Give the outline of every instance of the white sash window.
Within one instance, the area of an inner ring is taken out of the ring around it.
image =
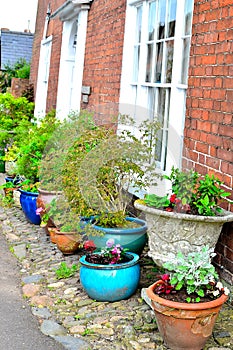
[[[160,142],[156,151],[158,162],[158,167],[163,171],[169,171],[172,165],[179,167],[182,153],[183,128],[185,115],[185,98],[187,86],[191,32],[193,0],[167,0],[141,1],[135,2],[128,0],[127,6],[121,87],[120,103],[122,110],[127,105],[127,111],[131,110],[130,114],[134,116],[136,120],[149,115],[152,118],[157,117],[161,123]]]

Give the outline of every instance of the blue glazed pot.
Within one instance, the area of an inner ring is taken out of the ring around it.
[[[127,217],[126,220],[137,223],[140,226],[133,228],[106,228],[99,226],[95,225],[91,226],[96,230],[105,233],[101,236],[92,235],[88,235],[89,240],[93,240],[97,248],[101,248],[105,246],[107,239],[114,239],[115,244],[119,244],[125,248],[126,248],[131,252],[133,252],[140,255],[147,241],[147,226],[146,222],[137,218]]]
[[[86,261],[86,255],[81,257],[79,261],[81,263],[80,274],[80,281],[84,289],[90,298],[99,301],[107,301],[112,302],[128,298],[135,293],[139,283],[140,277],[140,273],[139,256],[134,253],[130,252],[126,254],[133,259],[129,261],[121,264],[112,264],[107,265],[93,264]]]
[[[19,189],[20,193],[20,203],[23,211],[26,217],[29,222],[36,225],[40,225],[41,221],[40,215],[37,215],[36,212],[37,207],[36,203],[38,195],[38,193],[34,193],[25,191],[21,189]]]

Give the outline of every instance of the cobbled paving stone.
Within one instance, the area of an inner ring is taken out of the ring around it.
[[[66,349],[93,350],[140,350],[151,349],[164,350],[168,348],[164,345],[153,316],[153,312],[141,297],[141,290],[154,282],[158,272],[152,260],[148,257],[145,249],[140,259],[141,269],[141,281],[137,291],[130,299],[112,303],[92,301],[83,290],[79,280],[79,271],[72,277],[60,280],[56,278],[55,271],[63,260],[69,266],[78,262],[82,252],[65,257],[50,240],[43,228],[27,222],[21,209],[17,207],[6,208],[0,207],[0,229],[6,237],[10,250],[17,254],[21,268],[22,286],[27,291],[26,285],[36,285],[32,292],[33,296],[26,299],[32,308],[32,313],[39,318],[41,325],[41,331],[53,337],[64,345]],[[214,333],[203,350],[226,350],[233,349],[233,316],[231,304],[225,304],[216,323]]]

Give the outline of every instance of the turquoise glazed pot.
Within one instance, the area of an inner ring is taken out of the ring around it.
[[[131,228],[106,228],[96,225],[92,225],[93,228],[98,231],[100,231],[105,234],[101,236],[92,235],[88,235],[88,240],[93,240],[97,248],[101,248],[105,246],[107,239],[114,239],[115,244],[119,244],[123,247],[128,249],[130,251],[140,255],[147,241],[147,226],[146,222],[140,219],[131,217],[127,217],[126,220],[128,221],[137,223],[139,227]]]
[[[79,261],[80,261],[81,265],[80,272],[80,281],[84,289],[90,298],[99,301],[107,301],[112,302],[117,301],[128,298],[135,293],[139,283],[140,277],[139,255],[130,252],[126,254],[132,259],[130,261],[120,264],[115,264],[103,265],[90,263],[86,261],[86,255],[81,257]]]
[[[26,217],[29,222],[36,225],[40,225],[41,221],[40,215],[37,215],[36,212],[37,207],[36,203],[37,201],[38,193],[35,193],[29,192],[19,189],[20,193],[20,203],[23,211]]]

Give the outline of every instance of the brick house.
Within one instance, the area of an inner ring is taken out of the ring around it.
[[[59,117],[63,118],[72,110],[88,109],[93,110],[110,109],[115,105],[121,111],[129,113],[138,118],[143,115],[150,116],[157,115],[162,125],[161,146],[158,151],[159,159],[158,163],[162,171],[169,171],[172,164],[185,168],[193,168],[203,174],[207,172],[214,173],[225,183],[225,189],[232,191],[233,173],[232,137],[233,133],[232,117],[233,101],[233,4],[231,0],[145,0],[139,1],[135,0],[66,0],[39,0],[31,70],[31,80],[35,88],[36,115],[41,115],[55,107]],[[220,270],[222,277],[231,284],[233,283],[233,223],[224,226],[217,247],[217,256],[215,261]],[[227,209],[233,210],[230,204]]]

